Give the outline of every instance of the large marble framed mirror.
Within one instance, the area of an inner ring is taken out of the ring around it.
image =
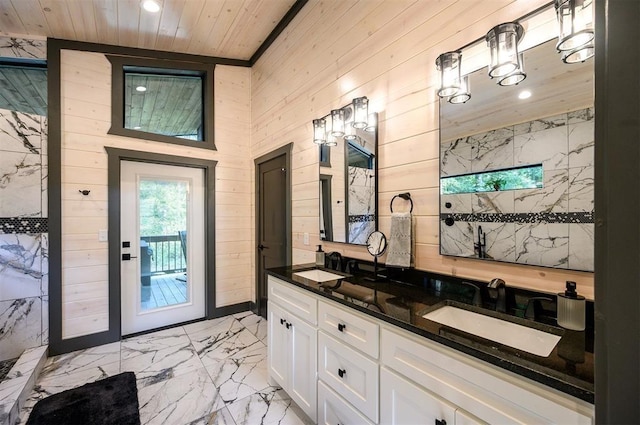
[[[326,241],[362,245],[366,244],[367,238],[373,231],[377,230],[377,125],[377,114],[371,114],[372,118],[368,126],[362,129],[353,128],[353,105],[346,105],[343,109],[345,113],[345,137],[331,137],[331,116],[324,117],[327,122],[326,143],[319,146],[319,195],[320,239]]]
[[[440,253],[445,255],[585,271],[593,271],[594,247],[594,82],[593,59],[577,64],[564,64],[555,48],[555,39],[524,51],[524,66],[528,77],[518,85],[501,87],[488,77],[486,67],[469,74],[471,99],[463,104],[450,104],[446,98],[440,99]]]

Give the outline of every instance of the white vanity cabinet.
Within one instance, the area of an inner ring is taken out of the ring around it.
[[[594,412],[593,405],[480,360],[344,305],[269,276],[269,374],[313,420],[321,424],[393,424],[473,425],[486,424],[593,424]]]
[[[279,384],[302,410],[315,422],[317,417],[317,328],[309,322],[315,322],[318,318],[304,314],[305,318],[301,318],[277,302],[277,297],[275,302],[269,299],[268,306],[268,362],[269,376]],[[283,295],[292,291],[294,295],[287,299],[287,306],[294,304],[301,308],[292,308],[295,312],[306,311],[316,311],[314,307],[308,308],[317,304],[316,298],[289,287],[276,279],[269,277],[269,288]],[[296,305],[296,300],[302,302]]]

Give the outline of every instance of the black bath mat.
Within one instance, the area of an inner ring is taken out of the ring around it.
[[[37,402],[32,411],[26,425],[140,425],[139,410],[135,374],[131,372],[125,372],[120,374],[110,377],[50,396]]]

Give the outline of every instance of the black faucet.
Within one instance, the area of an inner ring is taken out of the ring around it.
[[[495,311],[502,312],[506,313],[506,286],[505,281],[499,278],[494,278],[488,283],[487,287],[489,294],[490,299],[495,302]]]
[[[331,269],[333,269],[337,271],[342,271],[342,255],[338,252],[333,252],[327,254],[326,259],[325,266]]]
[[[526,309],[525,314],[525,318],[531,320],[536,321],[540,318],[542,311],[542,301],[549,302],[553,302],[552,298],[539,296],[537,297],[533,297],[529,298]]]
[[[486,258],[486,235],[483,231],[481,226],[478,226],[478,242],[474,244],[474,248],[477,250],[478,254],[478,258]]]
[[[464,281],[463,280],[462,285],[470,286],[474,291],[472,301],[472,305],[480,307],[482,306],[482,302],[480,288],[476,285],[472,283]]]

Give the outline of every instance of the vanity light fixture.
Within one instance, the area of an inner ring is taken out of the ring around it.
[[[460,73],[461,57],[461,53],[456,51],[457,52],[447,52],[440,55],[436,60],[436,67],[440,74],[440,80],[441,84],[437,94],[441,97],[446,97],[454,95],[460,89],[461,81]]]
[[[516,85],[525,79],[527,75],[524,71],[524,56],[521,52],[518,56],[518,68],[514,71],[499,80],[498,83],[501,86],[507,86]]]
[[[343,136],[345,140],[355,140],[356,138],[356,129],[353,124],[352,122],[350,123],[346,123],[345,126],[345,132],[344,136]]]
[[[469,82],[469,77],[470,76],[466,75],[460,79],[461,83],[460,88],[457,93],[456,93],[448,99],[448,102],[454,104],[459,104],[466,103],[471,98]]]
[[[364,129],[365,131],[370,132],[375,132],[377,127],[377,114],[375,113],[370,113],[368,116],[367,126]]]
[[[365,96],[357,98],[352,100],[354,115],[354,119],[352,124],[354,128],[361,129],[367,127],[368,117],[368,98]]]
[[[491,78],[497,78],[504,77],[519,70],[519,54],[517,45],[524,35],[524,29],[518,22],[508,22],[496,26],[489,31],[485,38],[490,51],[491,60],[489,66],[489,71],[488,73]]]
[[[555,6],[559,27],[559,40],[556,46],[557,50],[563,54],[562,58],[563,62],[570,64],[571,63],[583,62],[594,55],[594,47],[593,42],[594,38],[593,17],[593,0],[555,0]]]
[[[335,109],[331,111],[331,123],[332,121],[331,135],[335,137],[341,137],[345,134],[344,130],[345,124],[345,113],[344,109]]]
[[[333,147],[337,146],[337,142],[336,137],[330,135],[326,142],[325,143],[326,146]]]
[[[326,141],[325,136],[326,138],[326,122],[324,118],[319,119],[315,119],[311,122],[313,123],[314,137],[313,142],[319,145],[323,145]]]

